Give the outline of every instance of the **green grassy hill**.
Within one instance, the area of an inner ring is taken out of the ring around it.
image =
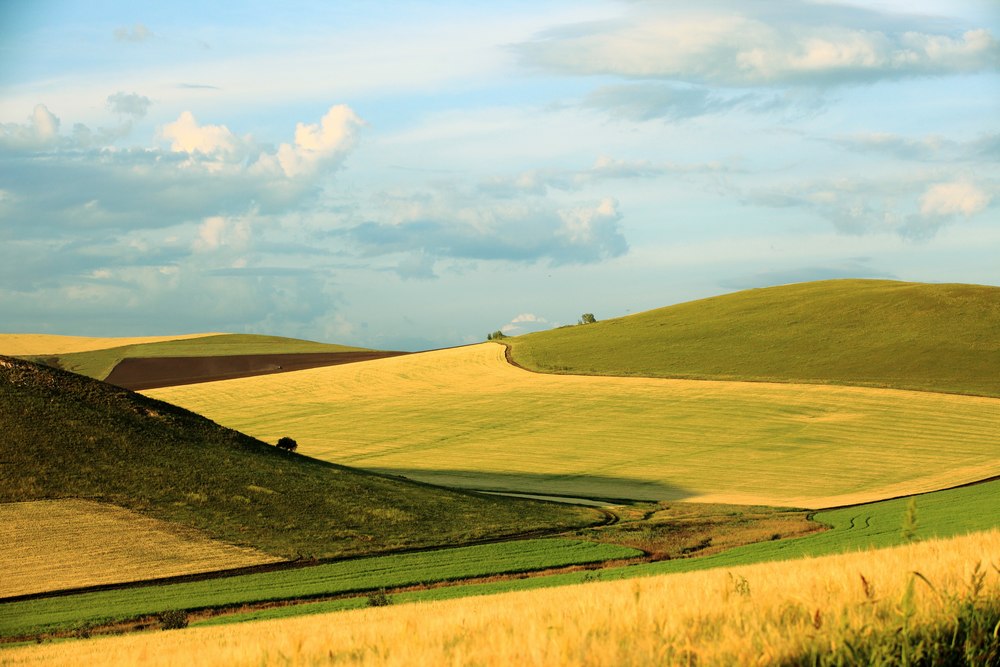
[[[219,334],[198,338],[139,344],[75,353],[33,355],[31,359],[90,377],[103,380],[122,359],[136,357],[202,357],[257,354],[280,354],[326,352],[346,352],[363,350],[364,348],[353,347],[275,336],[248,334]]]
[[[291,558],[299,554],[323,557],[382,552],[396,549],[461,543],[541,529],[577,526],[595,522],[603,515],[588,509],[458,492],[363,472],[283,451],[177,407],[74,374],[7,357],[0,358],[0,502],[77,497],[109,502],[156,517],[204,530],[209,536]]]
[[[690,302],[597,323],[535,333],[509,339],[513,361],[527,369],[558,373],[847,384],[1000,396],[1000,287],[953,284],[927,284],[869,280],[831,280],[751,290]]]

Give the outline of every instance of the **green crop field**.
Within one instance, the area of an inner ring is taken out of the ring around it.
[[[246,334],[215,334],[195,338],[144,343],[62,354],[35,353],[30,357],[35,360],[44,360],[66,370],[97,379],[104,379],[122,359],[136,357],[203,357],[260,354],[280,354],[326,352],[344,352],[364,350],[361,348],[274,336]]]
[[[899,545],[905,541],[901,529],[910,499],[902,498],[816,513],[815,520],[830,526],[830,530],[792,539],[762,542],[735,548],[718,554],[621,567],[606,568],[595,572],[576,572],[540,577],[461,585],[395,594],[392,598],[398,603],[448,599],[574,584],[590,580],[610,580],[745,565],[762,562],[812,557]],[[915,497],[917,520],[915,534],[916,539],[944,538],[1000,527],[1000,479],[981,484],[935,492]],[[353,598],[270,609],[219,617],[205,622],[209,625],[337,611],[364,606],[365,599]]]
[[[513,360],[528,369],[559,373],[846,384],[1000,396],[1000,287],[950,284],[925,284],[870,280],[834,280],[745,291],[677,305],[587,325],[562,328],[508,339]]]
[[[369,554],[407,548],[459,544],[539,530],[556,530],[594,523],[604,518],[597,510],[452,491],[376,475],[282,451],[179,408],[78,375],[10,358],[0,358],[0,463],[0,502],[80,497],[114,504],[157,518],[198,529],[209,537],[289,558],[301,555],[323,557]]]
[[[398,586],[411,585],[604,561],[642,555],[638,551],[618,546],[563,539],[535,539],[424,552],[358,559],[296,569],[177,584],[104,591],[0,604],[0,637],[22,636],[70,628],[86,623],[105,623],[149,615],[168,610],[185,610],[236,605],[263,601],[326,596]]]
[[[323,459],[451,486],[589,497],[674,500],[822,508],[935,490],[1000,474],[1000,399],[842,386],[573,376],[530,373],[507,364],[502,345],[487,344],[291,373],[152,390],[147,394],[193,410],[229,427],[272,441],[283,434],[295,437],[304,453]]]

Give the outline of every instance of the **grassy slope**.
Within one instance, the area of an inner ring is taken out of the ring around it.
[[[122,359],[134,357],[202,357],[253,354],[271,354],[357,351],[361,348],[282,337],[250,334],[216,334],[198,338],[134,344],[103,349],[64,354],[33,354],[32,358],[46,361],[66,370],[97,379],[104,379]]]
[[[281,451],[174,406],[80,376],[0,356],[0,419],[4,432],[0,442],[0,502],[76,496],[105,501],[205,531],[209,536],[288,557],[303,554],[319,557],[371,553],[407,547],[452,544],[546,527],[560,527],[591,522],[601,516],[592,510],[454,492],[375,475]]]
[[[596,497],[827,507],[934,490],[1000,474],[1000,403],[997,399],[854,387],[575,376],[529,373],[505,363],[502,345],[487,344],[297,372],[152,390],[148,394],[198,412],[225,425],[270,441],[290,434],[309,455],[354,466],[394,471],[413,478],[453,486]]]
[[[926,284],[868,280],[832,280],[752,290],[681,304],[597,323],[530,334],[510,339],[513,360],[527,368],[544,372],[716,379],[740,379],[864,385],[1000,396],[1000,287],[951,284]]]

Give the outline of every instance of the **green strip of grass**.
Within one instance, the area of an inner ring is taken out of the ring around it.
[[[475,584],[460,585],[400,593],[392,596],[393,602],[400,603],[449,599],[576,584],[596,580],[613,580],[750,564],[760,562],[826,555],[864,549],[888,547],[904,543],[901,528],[909,499],[903,498],[817,513],[815,519],[832,527],[827,531],[793,539],[751,544],[714,555],[590,571]],[[947,537],[1000,526],[1000,479],[982,484],[931,493],[916,497],[917,515],[916,538]],[[218,617],[202,623],[218,624],[338,611],[366,606],[364,597],[292,606]]]
[[[198,338],[123,346],[107,349],[58,355],[38,355],[32,358],[48,360],[56,359],[61,368],[89,377],[103,380],[122,359],[137,357],[147,358],[158,357],[203,357],[254,354],[278,354],[357,351],[365,349],[354,347],[281,337],[249,334],[221,334]]]
[[[9,603],[0,605],[0,636],[18,636],[72,628],[87,623],[105,623],[149,615],[172,609],[197,609],[275,600],[323,596],[497,574],[518,572],[633,557],[642,553],[625,547],[562,539],[535,539],[494,544],[360,559],[298,569],[168,585],[131,588]]]
[[[532,370],[558,373],[847,384],[1000,396],[1000,288],[991,286],[910,283],[869,280],[833,280],[751,290],[681,304],[587,325],[568,327],[508,339],[515,362]]]

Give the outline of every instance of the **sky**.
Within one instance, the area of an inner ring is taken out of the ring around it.
[[[511,335],[575,323],[583,312],[603,319],[743,289],[827,278],[868,278],[1000,285],[1000,4],[992,0],[884,0],[861,3],[790,0],[447,2],[38,2],[0,2],[0,331],[105,336],[158,335],[207,331],[274,334],[385,349],[418,350],[477,342],[498,328]]]

